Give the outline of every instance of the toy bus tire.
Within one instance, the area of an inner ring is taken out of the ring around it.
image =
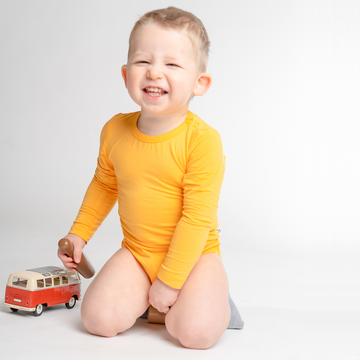
[[[16,312],[20,309],[12,308],[10,306],[11,311]]]
[[[38,304],[36,307],[34,312],[33,312],[35,316],[40,316],[43,312],[43,308],[44,308],[42,304]]]
[[[75,306],[76,302],[76,298],[77,297],[73,296],[68,303],[65,304],[65,305],[68,309],[72,309]]]

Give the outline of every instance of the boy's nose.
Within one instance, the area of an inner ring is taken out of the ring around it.
[[[162,79],[164,76],[161,70],[155,67],[151,66],[148,70],[147,75],[147,77],[153,80],[158,79]]]

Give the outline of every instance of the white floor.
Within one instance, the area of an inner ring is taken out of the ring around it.
[[[102,338],[89,335],[85,330],[80,320],[79,305],[71,311],[62,306],[50,307],[38,318],[21,312],[12,313],[4,307],[0,313],[0,344],[2,354],[7,356],[2,359],[37,359],[46,358],[55,359],[135,359],[207,359],[247,359],[251,360],[280,359],[342,360],[360,359],[359,343],[360,339],[360,315],[350,312],[319,312],[256,308],[242,308],[242,313],[246,321],[246,327],[241,331],[227,330],[215,346],[205,351],[199,351],[184,349],[169,335],[163,325],[148,324],[145,320],[140,319],[132,329],[114,338]]]
[[[202,359],[291,360],[295,359],[328,360],[343,360],[360,359],[360,311],[353,305],[359,294],[358,275],[355,281],[356,288],[341,288],[343,305],[342,310],[337,295],[338,291],[327,285],[325,276],[319,290],[314,286],[320,282],[318,278],[311,282],[306,270],[306,261],[273,254],[245,253],[240,259],[235,259],[233,255],[224,255],[230,279],[232,296],[240,311],[245,323],[244,330],[227,330],[215,346],[205,351],[188,350],[181,347],[178,342],[172,339],[163,325],[148,324],[145,320],[140,319],[132,329],[111,339],[96,337],[87,333],[80,320],[81,300],[72,311],[67,309],[62,305],[46,309],[39,318],[24,312],[13,313],[7,308],[0,305],[0,346],[3,359],[89,359]],[[33,267],[47,265],[60,265],[51,244],[40,238],[37,243],[45,245],[36,253],[24,244],[24,252],[20,252],[9,244],[1,244],[2,261],[0,265],[0,281],[5,286],[9,273]],[[100,251],[100,245],[87,248],[98,270],[108,255],[105,251]],[[91,280],[83,280],[82,293],[84,293]],[[34,254],[31,258],[27,257],[29,253]],[[336,278],[331,285],[337,284]],[[348,279],[349,284],[355,279]],[[330,296],[332,301],[326,300]],[[310,306],[311,299],[314,305]]]

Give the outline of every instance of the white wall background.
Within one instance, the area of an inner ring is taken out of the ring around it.
[[[95,170],[100,130],[105,122],[117,113],[137,110],[122,83],[120,68],[126,61],[128,36],[136,19],[148,10],[173,5],[193,12],[201,18],[207,28],[212,44],[208,70],[213,76],[213,86],[205,97],[193,100],[191,109],[221,133],[227,158],[227,171],[222,193],[219,215],[223,233],[222,248],[235,296],[245,305],[295,308],[360,310],[360,108],[360,2],[356,0],[247,0],[148,1],[92,0],[0,0],[0,170],[0,240],[2,264],[2,278],[25,267],[16,260],[25,253],[37,264],[29,262],[28,268],[56,261],[56,243],[69,229]],[[103,262],[119,245],[122,238],[115,208],[88,247],[95,262]],[[109,253],[99,255],[105,247]]]

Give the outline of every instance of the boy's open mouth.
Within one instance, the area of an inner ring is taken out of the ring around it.
[[[151,96],[157,97],[161,96],[168,93],[168,92],[160,88],[156,87],[146,87],[142,90],[146,93]]]

